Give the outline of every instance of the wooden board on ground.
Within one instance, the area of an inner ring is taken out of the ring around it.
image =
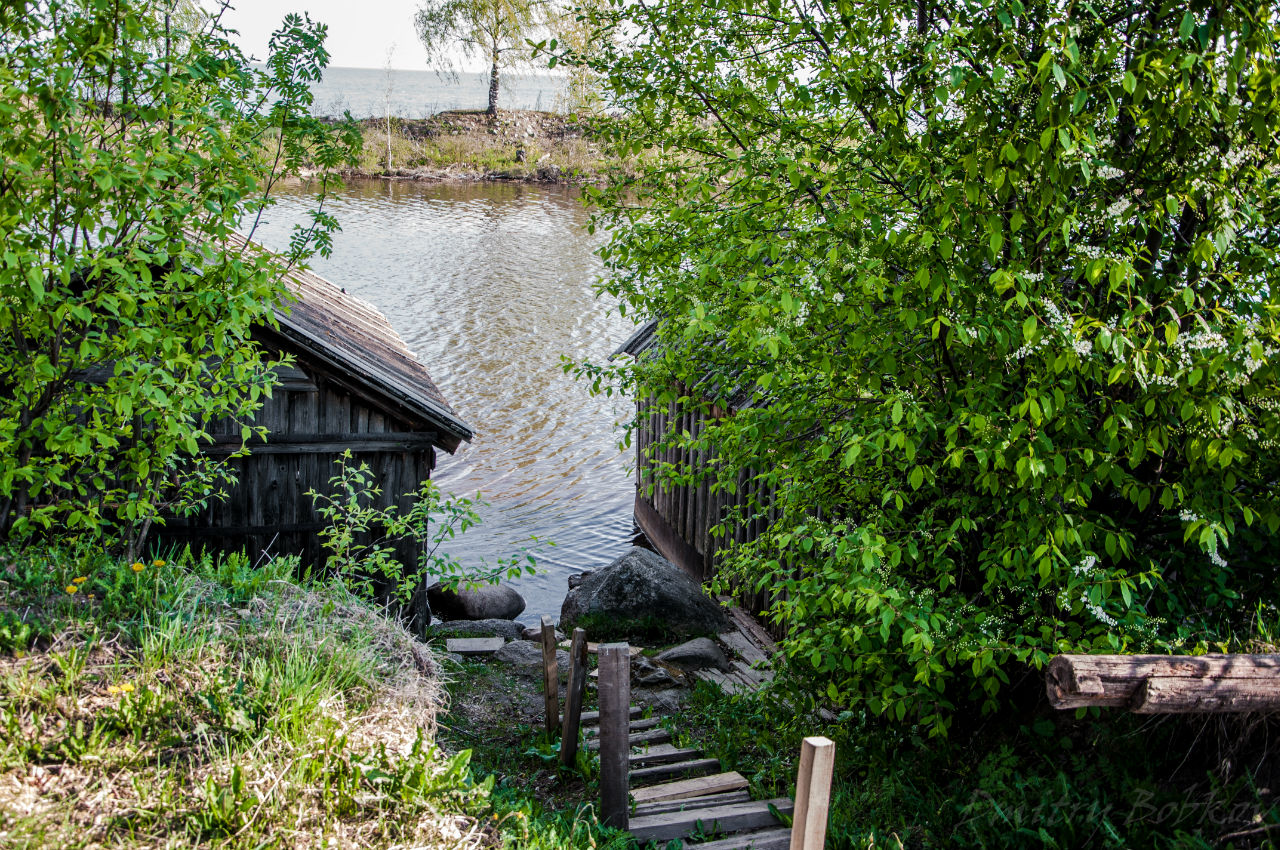
[[[661,801],[691,798],[719,794],[748,788],[749,782],[737,771],[731,771],[714,775],[682,780],[640,789],[632,790],[632,798],[637,805]]]
[[[703,753],[700,749],[692,748],[679,748],[669,744],[660,744],[644,748],[640,752],[629,756],[629,763],[633,769],[643,767],[691,760],[703,757]]]
[[[627,830],[639,841],[665,841],[684,837],[696,831],[703,833],[732,832],[780,825],[774,810],[788,815],[793,809],[792,801],[785,797],[767,801],[755,801],[634,818],[629,823]]]
[[[786,828],[775,828],[713,840],[708,842],[694,843],[684,842],[682,846],[688,850],[789,850],[791,839],[791,831]]]
[[[597,710],[583,711],[579,720],[583,725],[599,723],[600,712]],[[632,705],[629,710],[629,718],[633,720],[642,716],[642,709]]]
[[[740,657],[749,665],[768,665],[769,659],[761,649],[743,633],[737,630],[731,630],[718,635],[719,640]]]
[[[476,638],[446,638],[446,651],[464,656],[474,656],[491,654],[504,647],[505,641],[502,637],[480,637]]]
[[[740,678],[755,685],[763,684],[764,682],[771,681],[773,677],[772,671],[755,669],[742,662],[736,660],[731,663],[734,672]]]
[[[705,808],[713,806],[750,801],[750,793],[746,789],[702,797],[679,800],[657,802],[635,807],[633,816],[637,817],[679,811],[687,809],[700,807]]]
[[[636,786],[677,779],[717,773],[720,769],[720,762],[716,759],[696,759],[682,762],[643,768],[630,771],[630,781]]]
[[[652,717],[650,718],[632,719],[629,724],[629,729],[631,733],[635,733],[655,729],[661,721],[659,718]],[[596,734],[599,730],[594,728],[587,731],[588,735]]]
[[[593,642],[587,642],[587,651],[589,655],[594,655],[598,654],[598,648],[600,644]],[[629,657],[634,657],[643,653],[643,647],[635,646],[629,646]],[[559,642],[558,646],[563,649],[569,649],[571,645],[570,641],[567,640]]]
[[[754,689],[735,675],[727,674],[714,670],[708,669],[696,671],[694,675],[697,679],[711,682],[719,687],[724,693],[733,694]]]
[[[668,743],[671,739],[671,731],[664,729],[653,729],[630,734],[628,738],[628,747],[633,748],[647,745]],[[600,736],[594,736],[588,740],[586,745],[588,749],[594,750],[600,747]]]

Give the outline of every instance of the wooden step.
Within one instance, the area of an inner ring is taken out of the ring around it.
[[[646,745],[667,743],[671,741],[671,734],[669,730],[663,729],[652,729],[650,730],[630,734],[628,739],[629,747],[633,748]],[[600,736],[592,736],[587,739],[586,748],[596,750],[600,748]]]
[[[584,726],[591,724],[598,724],[600,714],[598,710],[583,711],[580,717],[580,723]],[[642,713],[642,709],[633,705],[629,711],[629,717],[633,720],[641,717]]]
[[[640,753],[629,755],[629,764],[632,769],[636,768],[687,761],[704,757],[703,752],[695,748],[679,748],[669,744],[660,744],[644,748]]]
[[[684,842],[682,846],[688,850],[790,850],[791,830],[784,827],[734,835],[724,838],[698,843]]]
[[[754,801],[680,811],[635,818],[629,822],[628,831],[639,841],[667,841],[686,837],[695,831],[705,834],[737,832],[781,825],[773,809],[783,814],[790,814],[795,806],[789,798],[777,798],[769,801]]]
[[[446,638],[446,651],[467,657],[491,654],[502,648],[506,641],[501,637],[479,637],[475,638]]]
[[[651,718],[632,719],[629,724],[629,729],[631,733],[639,732],[657,728],[662,719],[651,716]],[[598,735],[599,730],[597,726],[593,726],[590,730],[585,730],[585,734],[592,736]]]
[[[629,646],[628,657],[634,657],[643,653],[644,648],[639,646]],[[599,644],[595,642],[587,642],[587,653],[593,655],[598,655]],[[571,648],[571,641],[566,640],[558,643],[559,648],[567,650]]]
[[[695,759],[682,762],[643,768],[630,771],[630,784],[637,787],[644,785],[681,778],[694,777],[717,773],[720,769],[720,762],[716,759]]]
[[[748,665],[766,665],[770,660],[759,647],[745,635],[739,631],[734,630],[718,635],[719,640],[743,659]]]
[[[631,793],[633,801],[638,805],[657,802],[706,796],[735,791],[748,788],[749,783],[741,774],[735,771],[675,781],[635,790]]]
[[[716,805],[744,802],[750,801],[750,792],[744,789],[735,791],[701,797],[669,801],[662,801],[641,806],[636,806],[632,816],[637,817],[679,811],[685,809],[701,807],[705,808]]]

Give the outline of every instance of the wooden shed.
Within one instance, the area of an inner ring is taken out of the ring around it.
[[[662,464],[674,464],[692,469],[707,468],[716,462],[715,452],[697,452],[684,448],[661,448],[657,444],[670,433],[700,434],[709,420],[697,407],[655,403],[652,399],[637,398],[637,426],[632,440],[636,449],[637,488],[634,511],[635,521],[655,550],[698,580],[705,581],[716,575],[723,560],[720,553],[756,539],[774,517],[774,509],[753,510],[751,506],[771,506],[775,502],[773,490],[754,480],[754,471],[745,468],[736,472],[737,492],[713,491],[709,479],[695,485],[677,486],[659,482],[654,471]],[[657,349],[659,319],[640,326],[612,355],[643,358]],[[733,392],[727,408],[713,408],[708,415],[717,418],[731,416],[753,402],[748,392]],[[768,592],[757,594],[743,591],[736,594],[738,602],[753,613],[767,608],[772,601]],[[723,537],[714,537],[711,531],[736,509],[748,519],[730,524]],[[681,395],[698,396],[699,387],[683,387]],[[708,381],[723,380],[724,376],[708,374]]]
[[[267,427],[268,439],[251,441],[249,456],[231,460],[239,479],[226,500],[213,502],[195,517],[171,518],[157,533],[163,542],[246,550],[255,561],[263,555],[299,554],[304,564],[323,564],[324,554],[316,533],[326,526],[306,492],[327,490],[338,459],[345,450],[374,471],[382,505],[408,502],[402,495],[416,490],[435,468],[437,448],[452,453],[474,433],[449,406],[424,367],[409,350],[382,313],[311,272],[293,272],[286,281],[296,300],[277,309],[278,330],[264,325],[254,328],[254,339],[271,355],[292,354],[293,366],[280,370],[278,383],[251,425]],[[207,453],[229,455],[241,448],[240,423],[224,420],[210,425],[213,442]],[[411,543],[396,553],[408,564],[417,559]]]

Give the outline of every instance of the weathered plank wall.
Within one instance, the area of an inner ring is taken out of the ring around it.
[[[327,492],[343,450],[351,449],[354,463],[368,463],[382,492],[376,504],[383,506],[396,502],[407,509],[411,500],[402,495],[414,492],[435,466],[434,433],[411,430],[412,425],[364,402],[337,381],[318,373],[289,369],[252,424],[268,428],[267,444],[253,440],[251,456],[230,461],[240,479],[225,501],[216,501],[196,516],[170,519],[157,535],[165,543],[188,543],[228,550],[244,548],[255,561],[263,555],[299,555],[305,565],[322,565],[325,556],[316,533],[327,525],[316,510],[307,491]],[[209,432],[215,438],[209,454],[229,453],[240,445],[240,425],[224,419],[211,424]],[[406,564],[416,563],[416,546],[407,543],[397,553]]]
[[[775,489],[755,480],[751,469],[737,472],[737,492],[713,491],[710,479],[681,487],[660,482],[655,469],[664,464],[678,464],[681,468],[706,469],[715,463],[715,452],[659,447],[659,441],[670,432],[699,435],[707,423],[696,410],[680,408],[674,401],[666,406],[641,404],[638,426],[632,438],[636,448],[637,488],[635,519],[657,551],[703,582],[718,574],[723,559],[720,554],[757,539],[776,516]],[[733,595],[740,606],[754,614],[769,608],[773,600],[769,590],[758,593],[739,587]],[[743,520],[729,524],[723,536],[713,536],[712,531],[736,507],[742,510]],[[753,496],[758,508],[749,507]]]

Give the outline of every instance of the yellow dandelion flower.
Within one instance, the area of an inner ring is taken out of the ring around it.
[[[81,584],[89,580],[87,576],[80,576],[73,579],[73,583],[77,584]]]
[[[134,685],[131,683],[125,683],[118,686],[114,685],[107,687],[108,694],[114,695],[119,694],[130,693],[134,691]]]
[[[76,585],[72,584],[65,587],[65,592],[69,594],[74,595],[80,588]]]
[[[153,566],[158,567],[163,567],[166,565],[166,561],[162,559],[157,559],[153,561]]]
[[[131,564],[131,569],[135,572],[140,572],[145,569],[145,565],[141,561]]]

